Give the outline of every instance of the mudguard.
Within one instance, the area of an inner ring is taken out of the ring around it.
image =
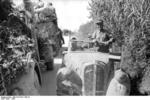
[[[116,71],[115,70],[115,74],[108,87],[108,89],[106,95],[109,96],[125,96],[130,95],[130,87],[131,89],[130,80],[128,74],[123,71],[120,69]]]
[[[57,95],[81,95],[82,93],[82,81],[80,77],[81,76],[77,76],[79,75],[74,71],[64,67],[65,68],[60,69],[57,74]]]

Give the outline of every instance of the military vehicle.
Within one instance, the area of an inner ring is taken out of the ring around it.
[[[114,74],[114,62],[116,62],[120,61],[120,54],[104,53],[99,52],[97,51],[98,49],[93,42],[89,41],[80,41],[76,39],[74,40],[70,40],[68,51],[66,51],[63,53],[64,55],[62,63],[62,67],[58,70],[57,77],[57,95],[83,95],[87,96],[96,95],[106,95],[107,89],[112,78],[113,78]]]

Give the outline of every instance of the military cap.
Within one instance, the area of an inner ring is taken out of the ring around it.
[[[103,24],[103,20],[101,19],[97,19],[95,23],[95,24],[99,24],[97,25],[102,24]]]

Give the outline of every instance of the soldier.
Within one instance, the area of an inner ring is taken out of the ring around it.
[[[37,9],[35,9],[35,12],[38,13],[39,17],[39,19],[45,21],[50,20],[56,22],[57,25],[57,18],[56,14],[55,9],[52,5],[51,1],[50,3],[44,4],[44,7]]]
[[[49,3],[48,4],[49,9],[51,9],[51,15],[57,18],[55,10],[55,8],[54,8],[52,3],[51,2]]]
[[[77,45],[77,38],[73,36],[71,39],[71,45],[70,43],[71,48],[71,51],[73,51],[77,50],[78,46]]]
[[[98,28],[99,29],[95,31],[92,35],[92,40],[93,38],[95,43],[96,41],[96,45],[100,48],[98,48],[98,51],[102,52],[107,53],[109,52],[109,48],[114,39],[110,36],[109,32],[103,28],[104,24],[103,26],[103,20],[99,19],[96,23],[96,24]]]
[[[54,18],[57,16],[53,16],[52,9],[49,7],[50,3],[46,4],[44,4],[44,6],[38,9],[35,9],[35,13],[39,15],[37,16],[39,20],[36,26],[37,26],[37,36],[39,49],[40,59],[44,60],[45,62],[46,67],[47,65],[47,70],[53,70],[53,61],[54,53],[53,46],[55,43],[55,33],[57,26],[56,28],[56,24],[54,24],[54,21],[58,18]]]
[[[57,35],[59,38],[59,42],[61,48],[62,46],[65,42],[63,37],[63,33],[59,27],[58,30]]]
[[[54,54],[54,58],[55,57],[60,54],[60,49],[65,42],[63,37],[63,33],[60,28],[58,28],[56,34],[55,33],[53,37],[54,39],[53,40],[56,42],[52,44],[53,48],[54,53],[53,51]],[[51,40],[52,40],[53,39],[51,39]],[[56,46],[56,44],[57,44],[57,45]]]

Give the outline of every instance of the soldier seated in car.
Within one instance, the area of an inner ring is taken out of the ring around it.
[[[105,29],[104,28],[103,20],[99,19],[100,20],[96,21],[97,28],[98,28],[92,35],[93,42],[97,43],[96,44],[96,46],[100,47],[98,49],[98,51],[106,53],[109,53],[109,49],[111,44],[114,40],[110,35],[112,35]]]

